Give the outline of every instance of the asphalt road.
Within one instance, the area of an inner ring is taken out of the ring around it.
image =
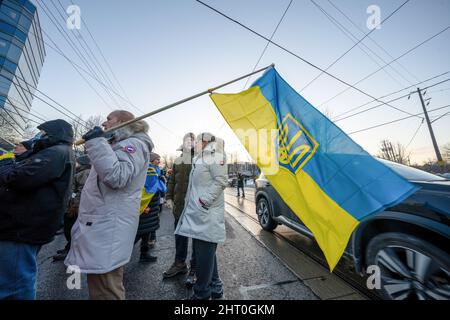
[[[236,217],[226,213],[227,241],[218,247],[218,254],[219,272],[225,286],[225,299],[247,300],[274,299],[286,300],[291,299],[305,300],[318,299],[320,294],[315,293],[310,284],[303,280],[294,272],[251,232],[242,226]],[[127,299],[139,300],[144,299],[182,299],[187,297],[190,293],[184,285],[184,276],[178,276],[172,279],[163,280],[162,273],[172,264],[174,257],[173,217],[166,208],[161,214],[161,227],[157,232],[157,241],[153,254],[158,256],[158,262],[149,264],[139,262],[139,245],[135,246],[132,258],[125,268],[124,281]],[[38,258],[39,267],[37,285],[37,299],[88,299],[85,276],[82,276],[81,289],[68,289],[66,282],[69,276],[63,262],[53,262],[52,257],[56,250],[62,248],[65,242],[64,238],[61,234],[51,243],[43,247]]]

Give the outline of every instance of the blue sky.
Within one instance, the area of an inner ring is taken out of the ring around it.
[[[73,0],[81,8],[81,14],[99,44],[131,101],[141,109],[147,112],[196,93],[251,71],[266,44],[265,40],[259,38],[192,0],[141,0],[119,1],[97,0]],[[273,40],[317,65],[324,68],[354,44],[314,6],[310,0],[294,0]],[[412,0],[369,36],[386,50],[383,51],[367,38],[363,42],[387,62],[393,60],[386,53],[395,58],[439,31],[450,25],[450,0]],[[226,139],[228,152],[241,154],[241,159],[246,159],[245,152],[208,97],[205,96],[155,116],[148,121],[157,152],[175,154],[184,133],[210,131]],[[402,65],[392,64],[401,76],[389,67],[366,80],[356,86],[374,96],[378,97],[450,70],[450,30],[447,31],[399,60]],[[106,116],[110,111],[67,61],[47,47],[47,56],[38,88],[71,109],[75,113],[85,116],[102,114]],[[204,0],[209,4],[265,35],[270,36],[290,0]],[[317,75],[318,71],[271,44],[258,66],[274,63],[282,76],[298,91]],[[421,119],[413,118],[401,122],[352,135],[353,139],[371,153],[377,153],[382,138],[407,145],[420,124]],[[333,4],[345,13],[364,32],[370,32],[365,23],[369,15],[366,10],[369,5],[380,6],[382,20],[402,4],[405,0],[332,0]],[[351,84],[380,67],[356,46],[352,51],[328,71]],[[391,120],[404,117],[403,113],[385,106],[338,123],[347,133]],[[301,94],[314,105],[318,106],[344,89],[345,85],[323,75]],[[354,90],[350,90],[320,108],[324,112],[333,116],[372,99]],[[431,140],[424,124],[408,148],[413,162],[420,162],[434,157]],[[83,65],[39,7],[42,27],[59,46],[78,64]],[[427,97],[433,97],[429,109],[450,104],[450,89],[450,81],[429,90]],[[327,0],[316,0],[326,11],[346,27],[359,39],[364,34],[342,16]],[[450,115],[434,123],[435,135],[440,146],[450,142]],[[421,113],[421,106],[416,94],[409,99],[401,99],[391,104],[412,113]],[[32,110],[51,118],[62,116],[35,99]],[[237,92],[243,89],[245,80],[223,89],[219,92]],[[110,104],[114,105],[98,83],[91,82]],[[81,32],[96,53],[94,45],[83,25]],[[431,114],[438,115],[448,112],[449,108]],[[70,4],[68,0],[60,0],[65,8]],[[48,7],[56,13],[50,1],[45,1]],[[446,79],[449,74],[426,84]]]

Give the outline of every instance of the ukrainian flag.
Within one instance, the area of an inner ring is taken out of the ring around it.
[[[402,201],[418,189],[367,153],[338,127],[300,95],[271,66],[249,89],[237,94],[212,94],[211,98],[221,113],[283,200],[311,231],[323,252],[332,271],[340,259],[355,228],[366,217],[381,211]]]
[[[159,167],[149,164],[147,172],[147,175],[144,187],[142,190],[140,210],[140,214],[142,214],[151,201],[153,197],[157,192],[164,193],[168,190],[164,182],[160,178],[161,171]]]

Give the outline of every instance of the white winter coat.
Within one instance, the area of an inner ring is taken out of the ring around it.
[[[125,139],[110,145],[104,137],[96,138],[86,142],[87,153],[91,161],[92,169],[82,191],[79,210],[78,218],[70,233],[72,237],[70,250],[64,264],[79,267],[82,273],[104,274],[126,264],[130,259],[139,222],[139,210],[141,198],[141,191],[145,181],[150,155],[153,145],[147,133],[135,133]]]
[[[192,169],[190,174],[189,183],[185,200],[185,206],[174,234],[182,235],[186,237],[198,239],[209,242],[217,243],[221,243],[225,241],[226,237],[224,217],[224,189],[226,188],[228,180],[227,175],[227,166],[225,157],[222,149],[216,141],[208,144],[201,154],[194,157]],[[207,209],[202,207],[200,200],[204,203]]]

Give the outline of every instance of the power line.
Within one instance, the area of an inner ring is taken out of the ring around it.
[[[42,122],[39,122],[32,119],[28,119],[27,121],[30,121],[38,125],[42,124]],[[11,110],[8,110],[8,112],[13,113],[13,114],[21,116],[22,115],[18,113]]]
[[[327,71],[332,67],[360,43],[367,37],[377,29],[375,28],[372,29],[359,40],[350,48],[342,54],[328,66],[325,70],[326,71]],[[380,23],[380,25],[384,23],[389,19],[396,13],[405,5],[411,0],[407,0],[403,3],[396,9],[383,20]],[[318,75],[305,86],[300,90],[300,92],[304,90],[309,86],[316,80],[325,72],[323,71]],[[312,1],[314,4],[314,0],[309,0]]]
[[[92,87],[89,81],[87,81],[80,71],[82,71],[94,80],[104,87],[108,87],[104,83],[99,80],[88,71],[72,60],[66,55],[64,53],[50,36],[43,29],[42,31],[53,44],[53,46],[44,40],[44,43],[55,52],[62,56],[72,65],[77,72],[94,91],[99,97],[103,99],[98,93],[96,89]],[[168,132],[177,137],[181,137],[182,136],[175,133],[157,121],[151,118],[149,119]],[[131,104],[134,107],[141,112],[144,113],[141,109]],[[121,95],[109,88],[116,95],[120,96]],[[109,106],[105,103],[111,110],[115,110]],[[79,116],[74,115],[77,117]]]
[[[42,91],[28,82],[23,78],[18,75],[13,73],[9,70],[3,69],[9,73],[14,77],[22,81],[27,85],[31,87],[34,90],[38,92],[51,101],[69,113],[76,117],[79,117],[71,111],[66,107],[52,98],[50,97]],[[33,97],[37,97],[35,93],[31,92],[27,87],[26,89],[19,84],[21,83],[15,83],[15,82],[4,75],[0,74],[0,76],[1,76],[16,85],[30,93]],[[68,115],[69,119],[75,120],[69,116]],[[40,99],[39,96],[38,99]]]
[[[58,20],[47,5],[44,2],[43,4],[51,15],[53,19],[48,15],[46,11],[45,12],[46,14],[64,38],[69,44],[80,59],[88,68],[95,76],[101,82],[99,75],[102,77],[104,76],[101,73],[97,73],[91,65],[91,64],[98,68],[92,60],[89,55],[89,54],[83,45],[78,37],[75,37],[79,44],[86,54],[85,58],[79,49],[71,38],[69,34],[63,26],[62,27],[58,24]],[[113,103],[118,104],[117,100],[114,97],[109,90],[105,86],[105,92],[110,98]],[[65,23],[65,19],[52,0],[52,3],[58,13]],[[103,102],[112,109],[106,101]]]
[[[7,103],[14,108],[27,114],[28,115],[30,115],[44,122],[48,120],[41,118],[41,117],[34,114],[28,110],[17,107],[17,105],[12,103],[11,100],[22,105],[27,108],[27,106],[20,103],[15,99],[10,98],[12,97],[7,97]],[[19,112],[18,115],[22,116]]]
[[[253,68],[252,72],[254,72],[260,62],[266,51],[273,38],[287,13],[293,1],[294,0],[291,0],[288,5],[277,24],[274,30],[271,35],[270,40],[266,44],[263,50]],[[251,77],[248,77],[242,89],[243,90],[245,89]],[[218,131],[219,133],[222,130],[226,123],[224,120],[221,126]]]
[[[95,55],[92,51],[89,45],[84,38],[82,33],[77,29],[75,29],[79,37],[75,36],[74,37],[78,42],[84,51],[91,61],[91,62],[97,70],[102,78],[110,85],[116,90],[118,90],[114,86],[109,77]],[[51,0],[52,4],[64,23],[67,20],[64,16],[65,11],[63,6],[60,0],[57,0],[62,10],[62,14],[56,5],[53,0]],[[111,93],[108,93],[116,105],[119,105],[119,103]],[[90,58],[92,56],[93,60]]]
[[[369,78],[383,69],[387,66],[400,59],[406,55],[410,53],[426,43],[430,41],[441,34],[450,29],[450,25],[446,27],[437,33],[423,41],[407,51],[390,62],[382,67],[374,71],[356,82],[352,85],[356,85]],[[349,88],[346,88],[337,94],[327,100],[319,105],[319,107],[333,100],[342,94],[349,90]]]
[[[82,16],[81,20],[84,25],[85,26],[88,33],[96,47],[105,62],[105,63],[118,85],[128,102],[132,105],[133,105],[130,98],[129,97],[118,79],[112,68],[110,64],[103,53],[103,52],[94,37],[90,30],[86,21]],[[71,0],[69,1],[74,5],[73,1]]]
[[[292,4],[293,0],[290,0],[290,1],[283,14],[277,24],[275,28],[270,37],[270,41],[267,42],[262,52],[254,66],[252,72],[254,72],[258,66],[268,47],[276,33],[283,20]],[[243,87],[243,91],[244,90],[248,83],[251,77],[248,77]]]
[[[450,88],[444,88],[446,89],[437,90],[429,92],[427,93],[429,94],[433,93],[437,93],[446,91],[450,90]]]
[[[14,117],[11,117],[10,113],[9,115],[9,110],[8,110],[5,108],[1,109],[15,122],[20,129],[24,131],[26,129],[20,125]]]
[[[0,115],[7,124],[15,131],[21,136],[22,136],[22,132],[19,131],[14,125],[9,122],[3,114],[4,113],[0,112]],[[12,118],[8,113],[6,110],[7,109],[3,109],[4,112],[7,113],[10,118]]]
[[[411,114],[410,113],[388,104],[371,95],[343,80],[323,69],[319,67],[313,63],[298,55],[277,43],[273,41],[261,34],[247,26],[216,9],[200,0],[194,0],[197,2],[235,23],[254,34],[263,39],[270,42],[275,46],[295,57],[310,66],[318,70],[339,82],[369,97],[374,100],[385,104],[390,107],[407,114]]]
[[[349,30],[321,6],[314,1],[310,0],[325,16],[332,24],[336,27],[349,39],[354,43],[359,39]],[[387,62],[379,55],[368,46],[362,42],[358,44],[359,49],[366,55],[376,64],[380,67],[380,63],[372,56],[376,57],[386,64]],[[390,78],[398,84],[403,85],[387,70],[383,70]],[[401,77],[405,80],[410,83],[406,78],[402,75],[392,66],[389,67],[393,70]],[[373,54],[371,56],[366,50]]]
[[[57,22],[57,19],[46,5],[45,3],[41,3],[46,7],[46,9],[38,2],[39,6],[59,32],[75,53],[83,64],[87,67],[92,74],[94,79],[99,82],[102,82],[98,78],[98,76],[81,52],[77,47],[70,37],[65,33],[65,29],[60,27]],[[114,109],[108,104],[92,86],[84,77],[83,78],[99,97],[106,106],[112,110]],[[46,31],[42,29],[43,32],[58,49],[62,51],[59,47],[51,38]],[[114,101],[109,92],[106,88],[105,90],[112,100]],[[56,22],[53,20],[55,18]],[[49,12],[48,14],[47,9]]]
[[[82,34],[78,31],[77,31],[83,41],[86,45],[89,51],[94,58],[97,63],[100,67],[100,70],[99,67],[94,63],[93,63],[97,68],[102,76],[111,87],[105,86],[103,87],[105,88],[112,99],[116,104],[116,105],[120,106],[116,99],[112,96],[110,91],[115,90],[112,92],[117,94],[116,95],[135,109],[140,112],[144,113],[144,111],[143,111],[134,105],[129,99],[130,98],[125,99],[124,97],[119,94],[116,93],[116,88],[96,57],[85,40]],[[86,51],[86,50],[80,41],[77,37],[75,37],[88,55],[89,55]],[[62,18],[64,21],[64,17],[59,11],[56,7],[56,5],[52,2]],[[59,4],[63,11],[64,11],[64,9],[60,0],[58,0]],[[87,24],[83,21],[85,25]],[[91,36],[93,38],[92,33]]]
[[[355,116],[369,111],[382,106],[385,104],[378,104],[378,105],[368,108],[358,112],[354,113],[342,118],[334,120],[334,122],[336,122],[350,118]],[[412,92],[396,98],[388,101],[388,103],[390,103],[401,99],[409,96],[415,93],[416,92]],[[429,86],[423,89],[424,90],[438,85],[446,82],[450,81],[450,77],[449,79],[444,80]]]
[[[92,78],[97,81],[98,81],[95,77],[88,72],[70,59],[64,53],[59,47],[44,30],[42,30],[47,37],[55,46],[55,47],[51,46],[51,45],[44,41],[48,47],[49,47],[56,52],[67,59],[67,60],[84,81],[94,92],[100,99],[109,110],[114,110],[106,101],[100,94],[86,78],[80,71],[81,70],[83,71]]]
[[[14,84],[17,85],[22,89],[25,90],[30,93],[33,97],[43,102],[52,108],[64,115],[68,118],[80,124],[86,128],[87,128],[85,124],[80,123],[80,121],[71,117],[71,116],[66,113],[62,111],[57,107],[54,106],[44,99],[38,96],[34,93],[32,92],[28,89],[24,87],[19,84]],[[44,94],[40,91],[38,91],[42,94],[54,102],[55,102],[53,99]],[[8,79],[7,77],[0,73],[0,76],[4,77]]]
[[[379,99],[385,98],[389,96],[393,95],[405,90],[416,87],[418,85],[429,81],[450,73],[450,71],[448,71],[435,76],[434,76],[423,81],[413,84],[412,85],[396,91],[387,94],[378,98]],[[360,105],[352,108],[342,113],[337,115],[336,118],[353,111],[365,106],[377,100],[372,100]]]
[[[423,112],[413,115],[402,118],[386,122],[376,125],[362,129],[358,130],[348,133],[349,135],[357,133],[362,132],[376,128],[394,123],[405,120],[411,118],[415,116],[421,115],[425,114]],[[429,113],[435,111],[450,107],[450,105],[446,105],[441,107],[429,110],[428,111]]]
[[[448,112],[444,114],[440,116],[439,116],[432,121],[430,122],[433,123],[438,120],[446,116],[450,115],[450,112]]]
[[[425,119],[422,119],[422,120],[419,125],[417,129],[415,131],[412,137],[406,146],[405,149],[409,149],[408,148],[415,138],[416,136],[423,124]]]
[[[331,5],[342,15],[357,29],[362,33],[364,34],[365,32],[362,28],[357,25],[348,15],[339,8],[336,4],[329,0],[327,0],[330,5]],[[370,37],[366,37],[379,48],[388,56],[392,59],[394,59],[394,57],[382,46],[377,43],[373,38],[369,36]],[[413,74],[398,61],[396,63],[405,71],[412,77],[417,81],[421,81]],[[407,79],[397,72],[404,79],[411,84],[411,82]],[[395,69],[391,66],[391,68]]]

